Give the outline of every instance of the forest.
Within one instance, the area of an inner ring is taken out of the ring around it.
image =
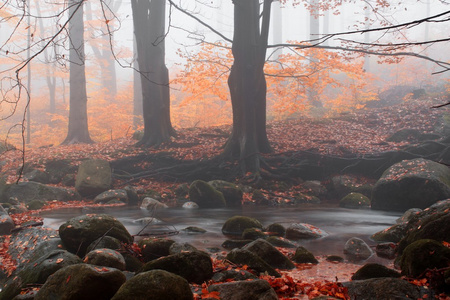
[[[105,0],[29,1],[5,0],[0,5],[0,299],[426,299],[450,299],[450,116],[447,109],[450,102],[450,3],[445,0],[307,0]]]

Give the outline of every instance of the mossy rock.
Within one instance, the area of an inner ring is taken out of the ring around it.
[[[246,228],[242,234],[242,239],[255,240],[262,238],[263,239],[267,237],[266,233],[264,233],[261,229],[255,228]]]
[[[329,255],[328,257],[327,255],[326,261],[333,262],[333,263],[337,263],[344,262],[344,258],[340,256],[336,255]]]
[[[115,268],[122,271],[126,270],[126,264],[123,256],[118,252],[114,250],[105,248],[96,249],[88,252],[83,260],[83,262],[94,265]]]
[[[384,230],[383,230],[376,233],[371,236],[371,239],[378,242],[389,242],[398,243],[405,236],[407,227],[406,224],[396,224]]]
[[[225,235],[237,236],[241,236],[245,229],[250,228],[255,228],[262,229],[263,227],[262,225],[257,219],[249,217],[243,216],[233,216],[226,221],[222,227],[222,233]]]
[[[141,273],[136,275],[123,284],[111,300],[147,300],[145,299],[160,300],[174,299],[181,300],[193,300],[193,295],[189,283],[183,278],[175,274],[162,270],[153,270]]]
[[[351,278],[353,280],[362,280],[374,278],[387,277],[399,278],[401,275],[400,273],[392,269],[390,269],[385,266],[375,263],[368,263],[363,266],[355,272]]]
[[[267,280],[255,279],[257,280],[252,280],[238,281],[222,283],[217,284],[208,286],[208,292],[218,292],[221,299],[234,299],[257,300],[277,300],[278,298],[276,293]]]
[[[248,250],[242,249],[233,249],[227,254],[226,259],[236,264],[245,265],[259,273],[266,273],[272,276],[281,277],[281,275],[272,267],[260,257],[252,252]]]
[[[224,241],[221,246],[226,249],[231,249],[229,250],[236,248],[241,248],[247,244],[253,241],[254,240],[232,240],[228,239]]]
[[[296,266],[283,254],[271,244],[263,239],[258,239],[243,247],[243,250],[247,250],[257,255],[261,258],[267,263],[274,268],[279,269],[292,269]]]
[[[292,260],[296,262],[297,263],[307,263],[316,264],[320,263],[318,261],[312,253],[305,248],[301,246],[297,248],[293,257]]]
[[[270,236],[265,240],[274,246],[276,247],[287,248],[296,248],[297,246],[298,245],[294,243],[287,239],[280,237],[274,236]]]
[[[101,193],[110,189],[112,181],[112,173],[111,168],[109,162],[104,160],[95,159],[93,160],[88,160],[81,163],[78,169],[75,185],[75,189],[83,196],[88,197],[94,197]]]
[[[129,244],[134,240],[123,224],[113,217],[105,214],[87,214],[89,215],[84,215],[73,218],[63,224],[59,228],[59,233],[64,246],[70,251],[80,256],[84,256],[89,245],[97,239],[103,236],[110,236],[116,238],[120,241]]]
[[[200,251],[192,251],[190,252],[184,252],[160,258],[149,262],[144,265],[140,271],[141,272],[158,269],[167,271],[178,275],[184,278],[189,282],[200,284],[211,279],[213,273],[211,257],[207,253]]]
[[[118,250],[121,248],[121,242],[117,239],[113,237],[109,236],[102,236],[94,241],[88,246],[87,251],[88,252],[92,251],[96,249],[107,248],[107,249]]]
[[[30,202],[27,205],[28,210],[38,210],[40,209],[48,203],[46,201],[38,200],[34,200]]]
[[[223,194],[227,207],[240,207],[242,206],[243,196],[243,192],[241,188],[237,185],[233,183],[221,180],[215,180],[207,182],[210,184],[210,185]]]
[[[170,248],[175,242],[174,240],[161,238],[150,238],[139,241],[138,245],[141,250],[142,257],[144,262],[148,262],[162,257],[170,255]]]
[[[404,275],[413,277],[417,277],[422,274],[426,270],[435,268],[439,269],[448,267],[450,264],[450,249],[444,246],[440,243],[434,240],[428,239],[421,239],[423,240],[418,240],[412,243],[404,249],[403,253],[400,259],[400,267]]]
[[[271,236],[275,236],[284,237],[286,232],[286,228],[282,225],[278,223],[274,223],[267,226],[267,228],[265,230],[267,234]]]
[[[341,199],[339,203],[339,206],[345,208],[366,208],[370,207],[370,199],[364,195],[360,193],[358,193],[352,192]]]
[[[421,295],[419,287],[399,278],[382,277],[384,278],[375,278],[348,282],[344,285],[348,288],[348,293],[351,299],[362,299],[366,300],[379,299],[383,299],[387,300],[394,299],[419,299]]]
[[[226,201],[223,194],[212,186],[206,182],[201,180],[197,180],[192,182],[189,189],[189,196],[190,200],[198,204],[200,208],[217,208],[226,206]]]

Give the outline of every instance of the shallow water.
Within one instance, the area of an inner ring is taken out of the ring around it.
[[[178,232],[170,237],[179,242],[188,242],[200,249],[206,250],[214,248],[225,250],[220,246],[227,237],[222,234],[221,229],[224,222],[229,218],[236,215],[242,215],[257,218],[265,227],[274,222],[287,226],[292,223],[309,223],[325,231],[330,235],[317,240],[302,241],[297,244],[304,246],[316,255],[341,255],[346,241],[352,237],[360,237],[370,245],[375,245],[369,240],[372,234],[393,225],[400,215],[396,213],[368,210],[354,210],[320,205],[314,206],[309,206],[289,208],[275,208],[248,206],[241,209],[192,209],[172,208],[159,211],[155,214],[136,208],[123,207],[92,209],[74,209],[49,212],[43,214],[45,226],[58,229],[61,224],[72,217],[88,213],[104,213],[112,215],[124,224],[132,235],[139,233],[162,234],[169,232]],[[182,230],[189,226],[198,226],[208,231],[204,234],[189,234]],[[136,224],[135,220],[146,217],[153,217],[159,220],[146,225]]]

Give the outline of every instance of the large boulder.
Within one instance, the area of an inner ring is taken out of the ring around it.
[[[208,286],[208,292],[218,292],[220,299],[247,300],[277,300],[278,296],[274,290],[266,280],[256,279],[258,280],[241,281],[231,282],[212,285]]]
[[[144,262],[148,262],[162,257],[170,255],[170,247],[176,242],[170,239],[158,238],[150,238],[139,241],[138,246],[140,247],[141,251],[142,258]]]
[[[109,190],[102,193],[98,195],[94,198],[94,203],[107,203],[111,201],[127,203],[128,201],[128,195],[126,190],[122,189],[117,189],[119,190]]]
[[[266,273],[272,276],[278,277],[282,276],[278,272],[260,257],[252,252],[243,249],[239,249],[235,248],[227,254],[226,259],[236,264],[245,265],[259,273]]]
[[[419,299],[421,295],[419,289],[419,287],[399,278],[372,278],[374,279],[360,280],[345,283],[345,285],[348,289],[348,293],[351,299],[366,300],[371,300],[375,299],[380,300],[403,299]]]
[[[350,260],[354,261],[363,260],[367,259],[373,255],[373,251],[372,250],[362,239],[355,237],[353,237],[348,240],[344,246],[344,253],[348,256]]]
[[[89,245],[97,239],[103,236],[110,236],[116,238],[122,242],[130,244],[134,240],[123,224],[113,217],[105,214],[89,214],[75,217],[64,223],[59,228],[59,232],[61,239],[68,250],[80,256],[84,256]]]
[[[140,272],[144,272],[157,269],[164,270],[178,275],[184,278],[189,282],[200,284],[211,279],[213,272],[211,257],[207,253],[200,251],[192,251],[190,252],[184,252],[160,258],[161,259],[154,260],[147,263],[143,266]]]
[[[78,200],[80,199],[80,195],[72,190],[58,187],[50,186],[36,182],[21,182],[9,185],[4,195],[8,198],[12,197],[20,200],[21,202],[28,203],[34,200],[54,200],[63,201]]]
[[[114,250],[105,248],[96,249],[88,252],[83,260],[83,262],[93,265],[109,267],[118,269],[122,271],[126,270],[126,265],[124,257],[118,252]]]
[[[83,196],[88,197],[94,197],[101,193],[110,189],[112,181],[112,174],[110,165],[108,161],[95,159],[96,160],[88,160],[81,163],[78,169],[76,177],[75,187],[78,192]]]
[[[175,274],[162,270],[153,270],[141,273],[140,273],[130,279],[124,284],[120,288],[111,300],[129,300],[134,299],[138,300],[142,299],[163,300],[171,299],[184,300],[193,300],[193,295],[189,283],[183,278]]]
[[[237,185],[233,183],[221,180],[215,180],[207,182],[210,184],[210,185],[223,194],[227,207],[240,207],[242,206],[243,196],[243,192],[241,188]]]
[[[245,229],[250,228],[255,228],[262,229],[263,227],[261,223],[256,219],[250,217],[242,216],[233,216],[226,221],[222,227],[222,232],[224,235],[237,236],[241,237]]]
[[[247,250],[257,255],[274,268],[283,269],[292,269],[296,266],[283,254],[272,245],[268,242],[262,239],[258,239],[246,245],[241,249]]]
[[[375,185],[372,196],[372,209],[402,211],[412,208],[425,208],[440,200],[446,199],[450,197],[450,171],[448,167],[435,162],[419,158],[420,159],[405,160],[395,164],[385,171]]]
[[[305,263],[318,264],[319,262],[311,252],[302,246],[298,246],[300,247],[297,247],[293,257],[292,259],[297,263]]]
[[[71,300],[99,300],[103,299],[108,300],[112,298],[117,291],[126,280],[125,275],[117,269],[104,267],[97,267],[86,264],[76,264],[61,269],[51,275],[33,299],[38,300],[60,299]]]
[[[226,201],[223,194],[212,186],[206,182],[201,180],[197,180],[192,182],[189,189],[189,196],[190,200],[198,204],[200,208],[215,208],[222,207],[226,206]]]
[[[360,193],[358,193],[352,192],[341,199],[339,203],[339,206],[345,208],[357,209],[360,208],[369,208],[370,206],[370,199],[366,196]]]
[[[351,278],[353,280],[364,280],[374,278],[389,277],[398,278],[402,275],[400,273],[392,269],[388,268],[385,266],[375,263],[368,263],[363,266],[354,273]]]

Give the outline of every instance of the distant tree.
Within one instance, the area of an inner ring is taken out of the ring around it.
[[[90,137],[88,128],[87,105],[86,79],[85,70],[85,63],[84,40],[83,33],[84,33],[83,10],[84,0],[69,0],[69,34],[70,46],[69,50],[70,70],[70,104],[68,130],[67,136],[62,144],[91,143],[93,142]]]
[[[131,1],[136,42],[137,57],[142,87],[143,115],[144,123],[144,133],[143,138],[136,144],[144,146],[157,146],[165,142],[170,141],[171,136],[175,136],[175,131],[172,126],[170,118],[170,98],[169,73],[165,63],[165,23],[166,15],[165,11],[166,5],[166,0],[133,0]]]

